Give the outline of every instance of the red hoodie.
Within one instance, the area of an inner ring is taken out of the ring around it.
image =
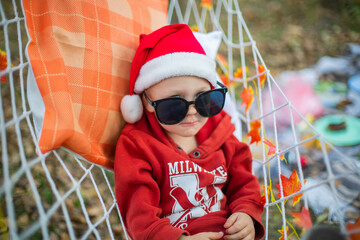
[[[197,134],[198,147],[188,154],[181,150],[175,143],[163,130],[152,113],[147,112],[140,121],[134,124],[128,124],[122,132],[117,145],[114,165],[116,198],[129,235],[134,240],[146,239],[167,240],[177,240],[181,234],[191,235],[201,232],[214,232],[225,231],[223,226],[230,215],[235,212],[245,212],[255,220],[256,239],[260,239],[264,234],[264,228],[261,222],[261,215],[263,208],[260,202],[260,189],[257,179],[251,173],[252,158],[251,153],[247,145],[238,141],[233,135],[234,127],[230,121],[230,117],[224,112],[208,119],[207,123]]]

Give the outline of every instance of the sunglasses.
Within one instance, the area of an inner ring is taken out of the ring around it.
[[[186,117],[188,110],[190,105],[194,104],[197,111],[201,116],[206,117],[211,117],[216,115],[221,112],[224,106],[227,89],[222,83],[218,82],[216,83],[222,88],[213,89],[202,93],[197,96],[194,101],[188,101],[183,98],[178,97],[174,97],[162,99],[155,101],[151,101],[148,97],[144,91],[144,95],[147,100],[155,109],[155,113],[157,118],[160,123],[167,125],[171,125],[179,123]]]

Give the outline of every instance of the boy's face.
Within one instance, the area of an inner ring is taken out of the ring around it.
[[[161,99],[173,97],[180,97],[186,99],[187,101],[191,101],[195,100],[196,96],[201,93],[207,91],[211,89],[209,82],[206,80],[198,77],[192,76],[180,76],[168,78],[152,86],[146,90],[146,94],[152,101],[156,101]],[[172,125],[166,125],[159,122],[163,129],[168,133],[170,137],[188,137],[195,136],[202,127],[203,127],[207,120],[207,118],[203,117],[199,114],[195,108],[193,103],[189,108],[185,118],[180,123]],[[143,102],[146,109],[150,112],[154,112],[155,110],[143,97]]]

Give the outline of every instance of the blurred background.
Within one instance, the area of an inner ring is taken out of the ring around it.
[[[309,67],[316,64],[319,59],[324,56],[329,56],[336,57],[344,54],[348,43],[360,43],[360,0],[307,0],[303,1],[287,0],[239,0],[239,5],[242,11],[244,18],[264,60],[274,76],[285,70],[297,70]]]
[[[239,0],[239,5],[246,23],[254,39],[268,69],[297,109],[333,144],[343,153],[356,159],[359,164],[360,158],[360,136],[349,136],[344,132],[351,131],[360,135],[360,0],[307,0],[303,1],[287,0]],[[308,186],[317,182],[319,177],[324,176],[326,171],[319,156],[319,144],[305,144],[301,151],[302,165]],[[323,205],[314,199],[331,199],[331,194],[324,188],[320,187],[317,192],[313,190],[309,195],[309,203],[314,224],[333,224],[328,220],[333,210],[330,201]],[[359,219],[360,202],[359,180],[353,177],[347,180],[341,179],[336,183],[340,190],[341,200],[352,199],[349,203],[356,208],[346,211],[346,218],[354,220]],[[275,210],[269,209],[272,215],[269,229],[280,229],[281,215]],[[290,131],[289,122],[283,122],[279,127],[280,142],[285,143]],[[340,158],[333,155],[335,160],[331,164],[341,163],[333,169],[339,173],[343,171]],[[295,119],[297,129],[304,138],[308,130],[302,131],[302,122]],[[270,239],[277,239],[279,233],[275,231],[270,231]],[[292,157],[291,151],[285,155],[291,166]],[[280,111],[276,117],[285,119],[289,117]],[[353,192],[353,196],[347,195],[346,191]],[[324,211],[316,211],[316,209],[327,209]],[[256,148],[252,151],[256,156]],[[266,109],[266,97],[264,100]],[[275,103],[277,97],[275,93]]]

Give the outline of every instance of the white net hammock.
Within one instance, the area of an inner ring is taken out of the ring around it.
[[[308,119],[301,115],[288,99],[268,70],[244,21],[237,1],[227,0],[214,1],[212,6],[200,5],[200,1],[188,0],[180,3],[173,0],[169,4],[168,18],[170,23],[185,23],[201,32],[222,31],[222,40],[218,53],[217,62],[219,74],[229,87],[232,97],[236,104],[238,117],[241,122],[237,127],[244,140],[249,141],[246,134],[252,130],[260,134],[261,141],[250,144],[254,155],[254,171],[263,187],[264,208],[263,221],[266,231],[264,239],[278,239],[283,235],[284,239],[299,239],[308,227],[310,218],[313,225],[327,225],[337,229],[348,239],[353,239],[360,234],[359,223],[355,224],[359,214],[359,206],[355,204],[360,192],[359,178],[360,174],[359,160],[352,156],[345,155],[340,149],[333,146],[317,132]],[[1,34],[0,47],[6,54],[7,67],[0,70],[0,78],[6,77],[6,82],[0,82],[0,135],[1,139],[0,204],[0,239],[129,239],[124,230],[114,194],[114,180],[113,173],[77,157],[61,149],[44,154],[40,152],[33,124],[32,114],[27,101],[26,77],[29,70],[29,63],[25,55],[25,48],[28,41],[22,5],[20,1],[0,1],[0,30]],[[278,111],[286,111],[289,124],[286,134],[279,130]],[[244,101],[244,89],[253,91],[254,100],[249,110],[245,112]],[[301,162],[303,156],[310,156],[308,166],[304,167]],[[274,93],[280,95],[283,101],[279,103],[273,100]],[[264,97],[270,101],[270,108],[264,108]],[[301,117],[301,124],[294,122],[295,117]],[[258,128],[254,130],[254,124],[258,123]],[[295,172],[298,178],[293,178]]]

